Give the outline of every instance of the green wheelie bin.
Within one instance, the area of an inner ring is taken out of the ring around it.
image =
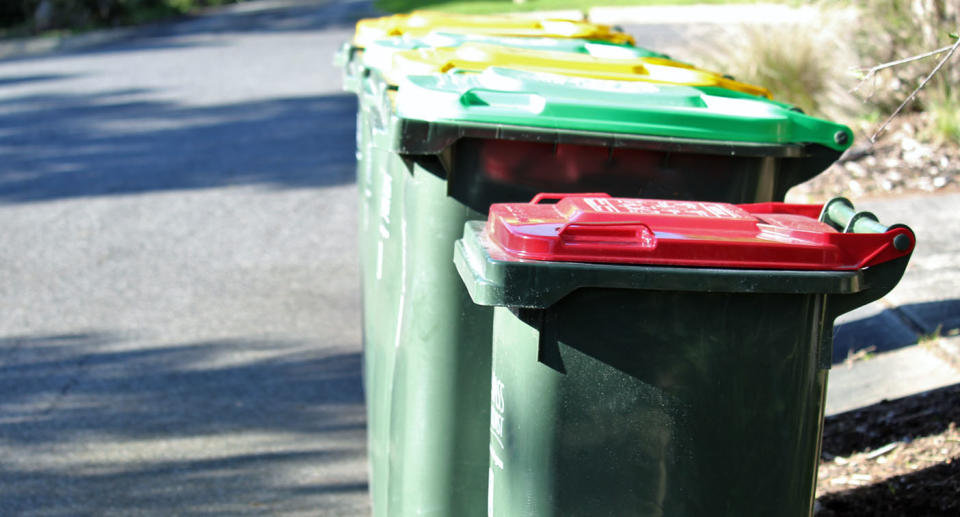
[[[513,40],[530,39],[533,45],[551,48],[551,42],[534,40],[579,40],[614,46],[633,47],[633,37],[611,27],[578,20],[528,18],[491,15],[462,15],[425,11],[416,11],[411,13],[365,19],[357,22],[353,38],[341,46],[335,57],[335,63],[342,68],[344,90],[356,92],[360,89],[360,82],[365,72],[363,58],[368,48],[385,40],[413,42],[432,38],[436,43],[451,43],[451,38],[487,42],[494,42],[504,37],[504,45]],[[444,32],[447,36],[441,41],[436,41],[436,32]],[[555,50],[573,50],[562,45]],[[411,48],[423,48],[422,42]],[[650,55],[665,56],[647,50]],[[425,42],[429,46],[434,42]]]
[[[492,66],[499,66],[527,71],[617,81],[634,81],[664,84],[679,84],[705,88],[731,90],[771,99],[771,92],[764,87],[741,82],[719,73],[699,68],[689,64],[669,59],[639,55],[631,56],[608,56],[598,54],[509,47],[495,44],[471,42],[466,42],[456,47],[423,48],[393,52],[392,67],[384,70],[387,80],[393,82],[400,82],[392,75],[397,72],[406,75],[425,75],[447,72],[453,70],[461,73],[480,72]]]
[[[856,213],[842,197],[825,206],[775,203],[733,204],[617,198],[593,195],[577,197],[545,196],[531,203],[493,205],[487,222],[468,222],[453,259],[472,298],[480,306],[494,306],[489,432],[488,515],[492,517],[662,516],[807,517],[812,516],[834,318],[888,293],[900,280],[916,242],[906,225],[883,226],[869,212]],[[536,203],[553,197],[556,204]]]
[[[627,44],[576,38],[538,37],[500,37],[481,34],[462,34],[438,31],[434,31],[420,38],[395,37],[375,41],[367,45],[362,55],[362,66],[375,69],[389,69],[392,65],[394,55],[399,52],[422,49],[439,48],[455,48],[467,43],[491,45],[528,50],[575,53],[610,59],[626,59],[655,58],[670,60],[669,56],[648,49]]]
[[[383,168],[379,176],[390,177],[388,229],[383,262],[399,280],[397,291],[379,288],[366,324],[365,353],[371,409],[368,422],[374,514],[379,515],[482,515],[486,513],[492,308],[474,305],[452,264],[452,249],[466,221],[484,219],[491,203],[529,199],[536,191],[604,191],[621,195],[742,202],[781,199],[788,188],[820,172],[848,146],[850,130],[735,91],[723,97],[684,86],[629,84],[492,69],[480,74],[413,77],[405,79],[384,105],[392,104],[386,133]]]
[[[602,25],[560,20],[504,19],[500,17],[462,16],[420,12],[411,14],[359,21],[354,39],[342,46],[334,61],[342,68],[344,89],[358,95],[357,134],[357,170],[359,239],[364,338],[364,388],[368,401],[371,466],[371,490],[375,501],[386,500],[380,494],[387,484],[376,480],[386,479],[386,443],[375,438],[388,432],[389,420],[375,416],[387,414],[390,400],[388,390],[393,365],[391,352],[397,330],[398,296],[402,270],[398,251],[401,215],[394,195],[401,183],[403,167],[389,162],[398,159],[382,141],[396,85],[386,84],[376,66],[365,63],[367,47],[377,47],[378,38],[408,41],[427,35],[432,41],[438,38],[427,33],[435,28],[456,32],[443,37],[448,44],[453,37],[489,41],[502,34],[515,35],[507,40],[551,49],[551,42],[572,41],[559,47],[612,55],[622,46],[633,56],[631,37]],[[377,511],[382,512],[387,506],[378,503]],[[382,51],[373,54],[384,56]]]

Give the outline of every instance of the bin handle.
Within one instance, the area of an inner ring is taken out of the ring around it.
[[[534,197],[528,204],[536,204],[546,200],[553,200],[558,201],[567,198],[582,198],[593,197],[610,198],[611,196],[606,193],[537,193]]]
[[[599,244],[623,246],[633,249],[651,250],[656,248],[657,240],[653,231],[642,221],[575,221],[564,224],[557,233],[561,238],[561,246],[569,245],[582,245]]]
[[[836,197],[824,204],[818,220],[831,226],[845,234],[865,234],[890,233],[892,237],[892,244],[894,249],[900,252],[908,251],[913,246],[912,229],[902,224],[897,224],[889,226],[880,223],[876,215],[867,211],[856,211],[852,202],[844,197]]]
[[[825,328],[822,334],[818,355],[819,368],[830,369],[832,361],[832,348],[833,326],[835,319],[841,315],[879,299],[888,294],[899,282],[905,271],[912,253],[911,252],[898,258],[862,269],[864,290],[854,293],[828,295],[827,309],[824,315]]]
[[[845,233],[885,233],[889,228],[879,222],[877,216],[870,212],[863,211],[857,212],[853,204],[849,199],[842,197],[835,197],[823,205],[819,220]]]
[[[864,211],[856,211],[851,201],[842,197],[829,200],[822,208],[820,220],[847,235],[858,234],[883,234],[891,239],[888,245],[877,249],[873,256],[864,260],[866,266],[862,270],[864,289],[855,293],[829,295],[829,303],[826,315],[827,328],[825,329],[820,351],[820,368],[829,368],[831,360],[832,324],[837,317],[856,308],[881,298],[891,291],[902,277],[913,251],[915,239],[913,231],[907,225],[899,224],[887,226],[879,222],[874,214]]]

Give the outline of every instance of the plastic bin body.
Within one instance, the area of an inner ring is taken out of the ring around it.
[[[401,157],[391,151],[387,122],[390,118],[389,93],[383,88],[385,84],[373,75],[363,78],[364,96],[361,100],[364,135],[362,139],[365,150],[358,171],[359,230],[358,241],[361,264],[364,391],[366,400],[368,451],[370,466],[370,489],[375,515],[387,515],[387,490],[389,475],[389,449],[391,393],[390,388],[394,374],[394,355],[399,327],[401,293],[406,271],[402,255],[403,233],[409,226],[403,224],[403,201],[406,171]]]
[[[349,42],[344,42],[340,47],[334,57],[334,65],[341,69],[342,85],[343,90],[359,95],[360,83],[363,71],[363,60],[364,48],[356,46]]]
[[[485,216],[447,195],[447,181],[415,165],[403,187],[403,233],[400,253],[404,276],[396,302],[400,310],[394,355],[394,373],[389,385],[389,435],[378,436],[389,443],[389,482],[387,507],[389,515],[410,516],[429,514],[470,516],[483,515],[486,496],[486,426],[479,425],[488,404],[488,377],[476,373],[490,371],[489,353],[491,308],[473,305],[452,267],[452,240],[464,221]],[[381,514],[374,502],[375,513]]]
[[[866,267],[839,271],[750,269],[609,263],[557,262],[521,259],[503,251],[479,221],[467,224],[463,240],[457,243],[455,262],[475,302],[496,307],[493,324],[488,515],[499,517],[540,516],[809,516],[812,512],[834,317],[887,294],[901,277],[913,247],[913,235],[906,227],[869,238],[886,246],[887,255]],[[601,234],[575,233],[563,238],[574,247],[597,245],[602,234],[606,244],[624,245],[623,233],[609,232]],[[594,220],[580,222],[588,232],[607,223]],[[629,225],[641,225],[646,217],[639,212],[630,215]],[[660,246],[667,237],[659,228],[649,225]],[[643,253],[624,252],[623,261]],[[890,251],[896,238],[903,250]]]
[[[492,377],[502,404],[491,411],[498,424],[490,444],[492,515],[499,517],[590,516],[808,516],[813,503],[827,370],[817,368],[817,352],[823,329],[814,325],[825,303],[825,295],[668,292],[610,289],[581,289],[549,309],[550,326],[545,327],[535,312],[519,315],[504,307],[495,308]],[[549,333],[555,365],[538,361],[543,332]]]

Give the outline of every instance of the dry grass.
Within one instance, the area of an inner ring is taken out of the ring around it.
[[[796,105],[809,114],[850,121],[865,114],[865,109],[848,91],[853,81],[848,69],[857,62],[852,39],[845,36],[845,27],[855,15],[851,9],[824,11],[820,22],[785,25],[770,25],[742,28],[731,32],[725,44],[710,56],[714,68],[734,75],[737,79],[769,88],[776,99]]]

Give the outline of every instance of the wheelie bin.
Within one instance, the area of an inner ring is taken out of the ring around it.
[[[390,187],[378,206],[387,206],[390,220],[373,250],[385,249],[381,262],[400,281],[391,288],[381,282],[366,322],[367,397],[372,404],[368,425],[375,515],[482,515],[486,513],[490,376],[491,309],[473,304],[452,263],[452,247],[467,220],[483,219],[492,202],[524,200],[543,190],[612,192],[621,195],[742,202],[781,199],[788,188],[825,168],[848,144],[849,128],[812,118],[743,93],[744,98],[712,96],[690,87],[599,81],[492,69],[481,74],[410,77],[384,99],[385,138],[375,140]]]
[[[375,146],[375,141],[384,138],[394,88],[384,83],[381,77],[363,65],[365,47],[386,36],[407,39],[424,35],[437,28],[481,39],[510,33],[517,39],[529,40],[533,44],[548,45],[544,40],[576,39],[599,53],[601,45],[631,47],[632,37],[604,26],[561,20],[524,20],[499,17],[461,16],[419,12],[413,14],[360,21],[353,40],[343,45],[334,61],[342,67],[344,89],[358,94],[357,139],[357,167],[359,239],[364,329],[364,387],[368,404],[371,468],[371,489],[374,501],[386,501],[380,494],[385,487],[387,459],[385,441],[377,438],[388,432],[389,420],[375,416],[388,414],[390,399],[387,393],[392,365],[392,351],[399,308],[397,303],[402,270],[398,251],[401,215],[394,195],[403,178],[400,167],[388,162],[398,159],[387,150],[389,146]],[[386,503],[377,503],[375,512],[382,516]]]
[[[357,180],[360,197],[360,236],[375,235],[372,225],[379,215],[388,219],[388,214],[378,214],[381,208],[376,193],[386,187],[382,185],[373,185],[373,181],[387,181],[383,176],[374,177],[374,171],[381,169],[371,150],[373,134],[380,129],[370,125],[380,118],[381,100],[395,84],[384,84],[379,70],[380,66],[391,66],[392,45],[410,45],[415,48],[436,44],[458,44],[463,41],[498,42],[505,45],[582,52],[607,56],[664,56],[645,49],[634,48],[630,36],[606,26],[571,20],[539,20],[499,16],[457,15],[419,11],[406,15],[398,15],[359,21],[353,41],[343,44],[334,61],[342,67],[344,89],[358,95],[359,103],[357,122]],[[371,46],[377,49],[371,63],[367,63],[366,49]],[[386,38],[394,43],[385,43],[378,38]],[[501,38],[501,34],[512,34],[516,36]],[[440,34],[436,30],[451,31]],[[370,255],[363,251],[362,256]]]
[[[472,298],[478,305],[494,307],[489,433],[489,517],[613,516],[761,516],[808,517],[812,514],[834,318],[889,293],[901,278],[915,244],[914,234],[906,225],[882,226],[871,213],[855,213],[850,202],[839,198],[826,206],[767,203],[742,205],[586,196],[570,197],[546,195],[526,204],[499,204],[491,207],[488,222],[468,222],[455,251],[455,263]],[[552,197],[556,204],[537,203]]]
[[[608,68],[618,74],[625,74],[627,69],[635,71],[636,79],[661,83],[691,81],[704,91],[719,96],[741,98],[767,92],[762,88],[735,82],[713,73],[697,69],[689,65],[659,58],[644,58],[645,51],[627,47],[592,43],[577,39],[537,38],[512,38],[512,48],[472,42],[463,44],[467,55],[472,57],[470,63],[472,67],[527,65],[543,60],[549,61],[545,68],[564,71],[571,75],[578,74],[595,75]],[[377,234],[371,225],[380,210],[389,208],[379,200],[378,193],[397,181],[377,186],[373,182],[391,182],[389,177],[375,176],[375,171],[381,170],[377,161],[379,156],[368,149],[373,145],[374,135],[383,131],[376,122],[389,114],[397,83],[412,72],[443,72],[451,67],[447,61],[447,54],[423,54],[416,60],[401,58],[394,62],[391,57],[395,52],[382,50],[377,41],[369,46],[363,56],[364,75],[357,85],[360,98],[360,115],[357,121],[358,169],[357,182],[360,195],[360,240],[375,240]],[[583,68],[583,61],[562,58],[563,54],[575,54],[578,48],[581,54],[590,57],[591,68]],[[571,51],[535,52],[539,48],[563,48]],[[493,50],[484,58],[473,51],[484,49]],[[611,46],[622,53],[609,58]],[[377,271],[382,271],[383,260],[377,259]],[[444,37],[459,42],[464,36]],[[425,52],[452,50],[456,49],[430,49]],[[366,243],[361,248],[372,247],[373,243]],[[383,256],[382,250],[377,248],[376,254]],[[641,67],[635,65],[640,62],[647,64]],[[777,106],[793,108],[782,103]],[[361,253],[366,257],[372,253]]]
[[[424,48],[394,52],[392,66],[383,70],[386,82],[396,84],[404,76],[436,74],[453,70],[459,72],[480,72],[491,66],[501,66],[519,70],[619,81],[637,81],[667,84],[680,84],[707,88],[710,93],[719,89],[732,90],[768,98],[772,96],[766,88],[737,81],[718,73],[701,69],[685,63],[657,57],[611,57],[582,53],[516,48],[486,43],[467,42],[456,47]]]
[[[767,91],[759,87],[739,83],[685,64],[658,57],[649,57],[650,51],[633,47],[573,38],[496,38],[484,35],[446,35],[431,33],[431,43],[465,45],[466,55],[473,57],[470,63],[474,68],[498,65],[528,64],[546,59],[550,60],[550,68],[559,69],[566,67],[569,74],[594,74],[605,67],[622,71],[626,68],[637,71],[636,79],[667,83],[689,81],[704,85],[718,85],[735,90],[731,91],[717,87],[705,87],[705,91],[711,91],[720,96],[741,96],[741,92],[768,95]],[[378,130],[371,121],[380,117],[378,110],[390,112],[389,102],[384,101],[402,79],[412,73],[442,73],[452,67],[447,61],[448,53],[441,52],[454,49],[426,49],[424,41],[393,37],[393,40],[376,41],[367,46],[361,58],[362,75],[351,84],[360,98],[359,116],[357,121],[358,169],[358,190],[361,194],[361,235],[373,235],[366,231],[373,210],[378,209],[379,203],[372,182],[376,180],[372,175],[377,165],[367,150],[372,143],[372,134]],[[394,58],[400,48],[408,44],[425,50],[426,54],[418,55],[416,59],[400,56],[395,63]],[[583,61],[567,60],[556,56],[577,53],[591,57],[591,69],[581,69]],[[485,56],[474,51],[483,49],[494,50]],[[636,62],[648,63],[646,68],[637,68]],[[537,52],[538,49],[550,49],[550,52]],[[435,56],[432,51],[441,51]]]
[[[574,53],[609,59],[625,59],[654,58],[670,60],[669,56],[652,50],[627,44],[620,44],[576,38],[540,37],[503,37],[480,34],[462,34],[434,31],[421,38],[393,37],[372,42],[366,46],[362,55],[362,65],[368,68],[384,70],[391,68],[393,57],[397,52],[433,48],[454,48],[466,43],[475,43],[520,49]]]
[[[424,11],[416,11],[409,13],[361,20],[357,23],[353,39],[343,44],[335,57],[335,63],[342,67],[344,90],[358,92],[364,72],[362,58],[367,47],[379,41],[400,37],[407,41],[415,40],[429,35],[433,32],[440,31],[461,36],[469,35],[484,41],[491,37],[530,38],[579,39],[614,45],[632,46],[634,42],[632,36],[607,26],[577,20],[524,18],[492,15],[461,15]]]

